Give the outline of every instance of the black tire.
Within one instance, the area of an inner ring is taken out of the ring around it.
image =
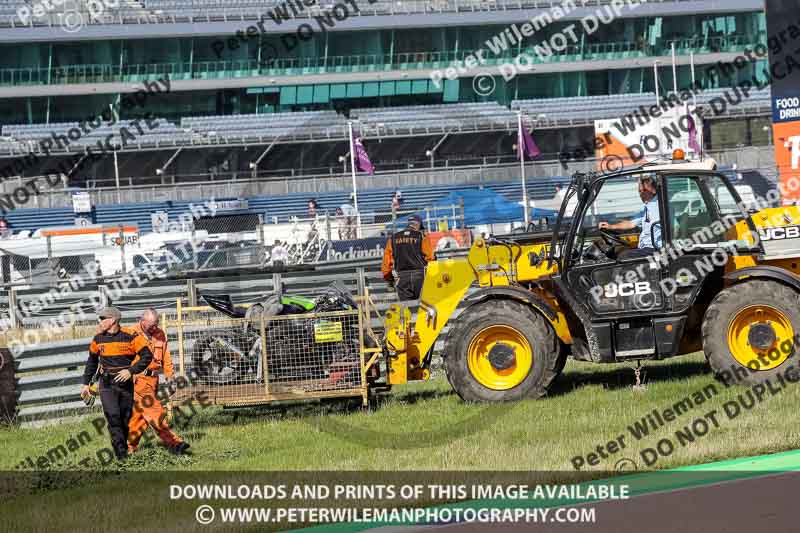
[[[217,345],[217,338],[222,337],[231,343],[235,342],[228,331],[208,334],[197,340],[192,351],[192,360],[193,366],[199,377],[201,383],[208,385],[226,385],[235,383],[239,380],[240,372],[238,361],[238,356]]]
[[[732,321],[739,311],[749,306],[762,304],[774,308],[783,313],[791,324],[796,340],[800,330],[800,293],[778,282],[757,279],[737,284],[723,290],[713,300],[706,312],[702,326],[703,349],[709,364],[716,377],[727,384],[734,383],[753,385],[774,379],[777,374],[785,372],[788,367],[787,362],[796,360],[798,352],[795,339],[787,346],[789,355],[785,362],[774,368],[762,370],[752,370],[735,359],[728,345],[728,332]]]
[[[449,336],[444,351],[444,365],[448,380],[460,397],[465,401],[488,402],[514,401],[529,398],[539,398],[545,395],[558,374],[560,352],[557,338],[550,324],[535,310],[521,303],[512,300],[500,299],[475,304],[466,309],[457,319]],[[468,349],[473,338],[486,328],[495,325],[503,325],[512,327],[526,339],[533,352],[533,363],[528,375],[517,385],[512,388],[504,390],[494,390],[483,385],[471,374],[468,362]]]
[[[11,351],[6,348],[0,348],[0,424],[8,424],[12,423],[16,416],[17,398],[15,387],[15,363]]]
[[[568,357],[568,351],[566,345],[558,341],[559,347],[559,356],[557,362],[556,369],[556,376],[560,375],[563,371],[566,365]]]

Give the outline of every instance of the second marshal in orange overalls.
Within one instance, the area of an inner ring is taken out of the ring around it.
[[[147,339],[153,357],[152,361],[143,374],[137,377],[134,384],[134,405],[133,414],[130,420],[128,441],[129,453],[135,452],[141,438],[148,426],[153,428],[167,448],[176,453],[183,453],[189,448],[189,444],[185,442],[170,429],[166,419],[166,413],[157,395],[158,391],[159,376],[162,372],[168,379],[172,379],[174,372],[165,332],[159,327],[159,319],[157,311],[151,308],[144,312],[140,321],[133,328]]]

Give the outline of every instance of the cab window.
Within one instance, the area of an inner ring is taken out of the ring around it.
[[[742,219],[744,215],[725,181],[720,176],[706,176],[704,179],[707,187],[716,205],[721,216],[732,216],[738,219]]]
[[[677,240],[689,240],[696,244],[721,244],[729,241],[730,232],[728,228],[732,226],[734,220],[741,217],[741,212],[733,196],[724,181],[716,176],[671,176],[666,178],[668,205],[668,217],[670,221],[673,242]]]
[[[640,215],[643,207],[643,203],[638,193],[638,179],[640,175],[607,179],[585,214],[582,226],[584,229],[595,228],[601,222],[615,223],[624,220],[634,219]]]
[[[615,261],[612,244],[605,242],[599,231],[600,222],[611,224],[642,219],[644,209],[644,204],[639,191],[639,179],[644,176],[655,178],[652,173],[646,173],[609,178],[603,181],[597,194],[584,213],[573,246],[573,260],[578,264]],[[630,248],[636,248],[642,228],[638,226],[627,230],[606,230],[621,237],[628,242]]]

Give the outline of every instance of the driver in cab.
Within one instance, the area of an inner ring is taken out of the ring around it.
[[[640,226],[641,230],[638,242],[638,249],[628,249],[619,253],[618,258],[622,259],[636,257],[643,257],[651,255],[661,246],[661,226],[656,184],[653,176],[641,176],[638,181],[638,192],[644,205],[642,210],[637,218],[612,224],[605,222],[600,222],[597,227],[602,230],[606,229],[613,230],[629,230]]]

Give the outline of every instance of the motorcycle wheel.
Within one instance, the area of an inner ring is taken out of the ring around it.
[[[240,373],[240,357],[224,344],[236,345],[234,338],[226,332],[220,332],[216,334],[208,334],[196,341],[192,354],[192,363],[202,382],[209,385],[225,385],[234,383],[239,380]]]

